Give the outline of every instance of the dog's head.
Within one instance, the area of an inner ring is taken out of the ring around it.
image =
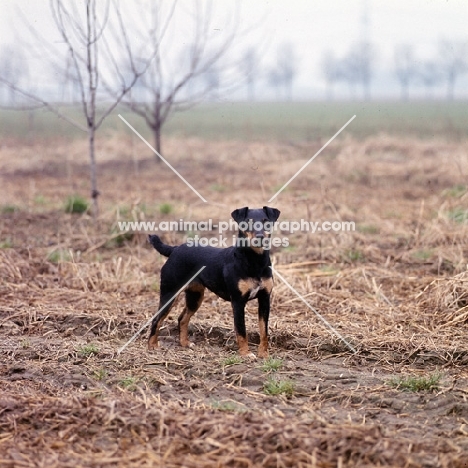
[[[232,218],[236,221],[239,226],[239,238],[246,239],[243,246],[240,242],[240,246],[250,247],[257,253],[261,254],[266,246],[269,248],[269,243],[265,243],[265,239],[269,238],[273,229],[273,226],[279,217],[280,213],[278,209],[265,206],[261,209],[250,209],[246,207],[234,210],[231,214]]]

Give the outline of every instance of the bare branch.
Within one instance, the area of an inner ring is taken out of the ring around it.
[[[56,115],[82,131],[87,132],[87,129],[77,122],[64,114],[57,108],[46,101],[33,94],[26,91],[20,88],[0,77],[0,83],[2,83],[16,92],[32,100],[41,104],[40,108],[41,107],[46,108],[52,112]]]

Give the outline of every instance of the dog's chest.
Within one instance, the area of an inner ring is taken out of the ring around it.
[[[255,299],[257,295],[260,290],[266,290],[268,294],[272,292],[273,282],[272,278],[247,278],[241,279],[238,283],[238,288],[242,295],[243,296],[248,296],[247,298],[248,300]]]

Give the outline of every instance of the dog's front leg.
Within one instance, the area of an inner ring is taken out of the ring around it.
[[[239,350],[240,355],[251,359],[255,359],[255,355],[250,352],[248,342],[245,323],[245,302],[241,300],[236,300],[232,302],[234,320],[234,324]]]
[[[260,344],[258,350],[258,356],[261,358],[268,358],[268,324],[270,308],[270,293],[264,289],[259,292],[258,297],[258,320],[259,326]]]

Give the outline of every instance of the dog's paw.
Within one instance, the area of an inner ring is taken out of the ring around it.
[[[264,345],[260,344],[260,345],[258,348],[258,357],[263,359],[268,358],[269,354],[268,351],[268,347]]]
[[[251,352],[248,353],[243,355],[242,354],[242,358],[247,361],[251,362],[257,360],[257,358],[255,354]]]
[[[180,346],[184,348],[192,349],[196,347],[196,346],[193,342],[187,341],[183,341],[185,342],[180,342]]]
[[[158,336],[155,334],[151,336],[150,337],[148,340],[148,350],[150,351],[159,348],[159,343]]]

